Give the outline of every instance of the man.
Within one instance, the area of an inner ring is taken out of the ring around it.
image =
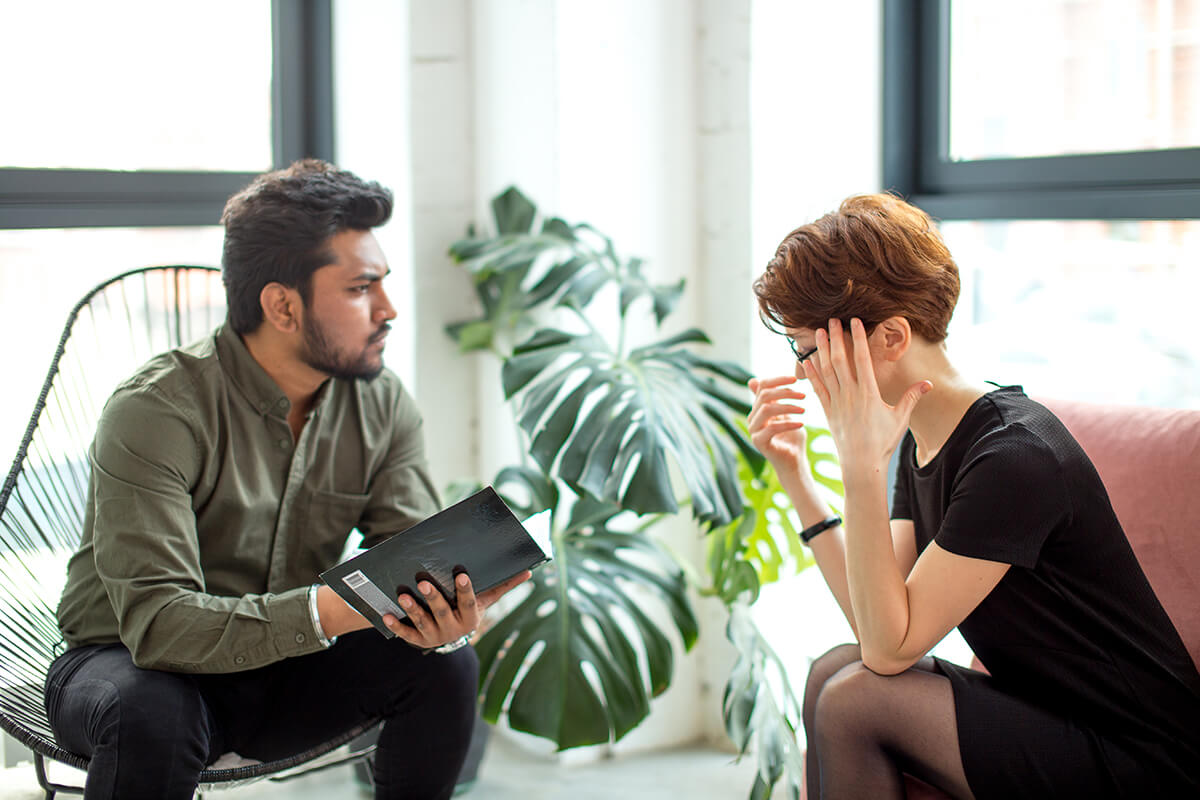
[[[257,179],[225,205],[223,275],[228,301],[228,320],[210,339],[156,357],[116,390],[101,416],[90,454],[92,474],[81,546],[71,560],[58,618],[68,650],[52,664],[47,681],[47,710],[60,745],[90,757],[85,798],[191,798],[203,768],[228,751],[264,761],[293,755],[378,716],[384,719],[375,768],[377,798],[449,797],[464,757],[475,715],[477,663],[472,649],[461,649],[486,606],[528,576],[528,572],[476,598],[466,575],[458,576],[456,608],[425,580],[419,583],[430,613],[405,594],[397,598],[413,624],[385,618],[401,641],[387,640],[317,578],[336,561],[355,527],[371,546],[439,509],[427,471],[419,414],[395,375],[383,368],[382,351],[395,312],[381,285],[389,267],[371,229],[388,221],[392,207],[391,192],[317,160],[305,160]]]

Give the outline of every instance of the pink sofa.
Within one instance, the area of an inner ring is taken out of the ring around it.
[[[1200,411],[1098,405],[1041,398],[1083,446],[1099,472],[1115,509],[1142,567],[1196,663],[1200,666],[1200,485]],[[945,800],[946,794],[910,778],[907,790],[909,800]]]

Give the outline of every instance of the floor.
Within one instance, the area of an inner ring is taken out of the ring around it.
[[[665,797],[663,787],[670,786],[670,796],[702,798],[747,798],[754,778],[754,757],[749,757],[736,764],[728,753],[704,749],[673,750],[569,765],[551,757],[535,755],[504,736],[492,736],[476,783],[460,800],[613,800],[638,800]],[[340,766],[283,783],[261,782],[225,791],[205,793],[212,800],[272,800],[278,798],[293,800],[364,800],[370,796],[355,780],[351,766]],[[26,766],[0,771],[0,800],[41,800],[32,767]]]

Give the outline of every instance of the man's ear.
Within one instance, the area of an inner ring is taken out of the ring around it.
[[[269,282],[260,292],[260,303],[263,313],[264,321],[283,333],[294,333],[300,329],[302,303],[298,291],[277,282]]]
[[[877,325],[871,336],[872,342],[886,361],[897,361],[908,350],[912,343],[913,332],[907,319],[899,316],[892,316]]]

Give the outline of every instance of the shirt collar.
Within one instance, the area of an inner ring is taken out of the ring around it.
[[[262,415],[272,414],[285,417],[291,404],[281,389],[254,358],[239,335],[226,323],[219,327],[215,335],[217,355],[223,371],[253,407]]]

